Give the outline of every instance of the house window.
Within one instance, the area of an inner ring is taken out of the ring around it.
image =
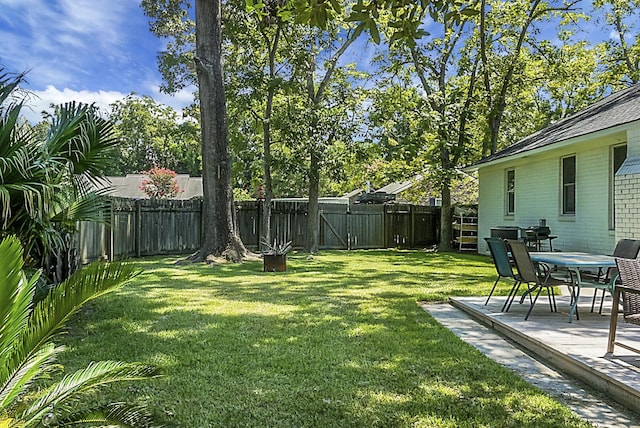
[[[575,215],[576,207],[576,157],[574,156],[562,158],[562,215]]]
[[[627,144],[612,147],[610,156],[611,160],[610,186],[609,209],[609,227],[611,230],[615,229],[615,175],[624,162],[627,156]]]
[[[511,169],[506,171],[506,201],[505,199],[506,205],[506,211],[505,209],[507,215],[513,215],[515,212],[515,170]]]

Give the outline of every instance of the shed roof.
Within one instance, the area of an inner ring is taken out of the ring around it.
[[[416,180],[407,180],[402,182],[396,182],[388,184],[376,190],[376,192],[384,192],[388,194],[393,194],[397,195],[406,190],[410,188],[415,184]]]
[[[472,166],[477,166],[547,146],[573,138],[593,133],[640,120],[640,85],[633,86],[610,95],[576,113],[550,125],[535,133],[530,135],[506,148],[477,162]]]

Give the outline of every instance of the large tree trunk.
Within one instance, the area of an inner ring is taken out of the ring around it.
[[[223,76],[221,21],[221,0],[195,0],[196,28],[196,66],[199,88],[202,145],[203,193],[203,237],[201,249],[191,257],[197,260],[203,260],[210,255],[217,257],[223,256],[232,261],[240,261],[247,253],[236,231],[233,216],[234,207],[231,180],[231,168],[227,134],[226,105]]]
[[[452,228],[451,205],[451,181],[448,177],[442,184],[441,194],[442,198],[440,225],[441,225],[439,251],[444,252],[452,251]]]
[[[265,38],[269,47],[269,77],[267,97],[264,117],[262,122],[263,130],[263,166],[264,204],[262,212],[262,236],[268,243],[272,242],[271,238],[271,202],[273,198],[273,188],[271,172],[272,157],[271,154],[271,120],[273,112],[273,105],[276,89],[274,83],[276,79],[276,55],[280,38],[280,28],[278,27],[272,41],[270,41],[266,35]],[[261,250],[266,250],[266,248],[261,248]]]
[[[271,91],[268,97],[265,117],[263,121],[263,131],[264,135],[263,148],[263,171],[264,175],[263,179],[264,187],[264,204],[262,212],[262,237],[268,242],[272,242],[271,237],[271,207],[273,196],[273,190],[271,172],[271,131],[270,124],[273,96]],[[262,251],[267,248],[261,248]],[[261,242],[260,246],[263,246]]]
[[[316,142],[312,142],[311,145],[310,164],[309,175],[309,198],[308,205],[307,226],[306,231],[307,239],[305,245],[305,251],[309,253],[315,253],[318,251],[319,231],[319,205],[318,201],[319,195],[319,180],[320,172],[319,170],[320,160],[317,147],[315,147]]]

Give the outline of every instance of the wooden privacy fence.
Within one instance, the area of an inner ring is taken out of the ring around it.
[[[366,249],[400,247],[422,247],[437,244],[439,240],[440,207],[423,206],[408,204],[357,204],[319,203],[319,249]],[[306,242],[307,201],[280,201],[276,200],[272,202],[271,218],[272,238],[280,242],[291,241],[295,248],[302,248]],[[254,250],[258,249],[261,233],[262,205],[256,201],[238,203],[238,230],[245,245]]]
[[[110,214],[112,228],[96,223],[81,223],[78,238],[78,253],[83,264],[99,258],[116,258],[171,254],[184,254],[196,251],[200,246],[202,231],[201,200],[134,200],[114,198]],[[320,203],[319,216],[319,249],[365,249],[399,247],[423,247],[438,244],[440,214],[440,208],[407,204],[372,205],[358,204]],[[272,204],[271,216],[272,238],[281,243],[292,241],[294,248],[303,248],[306,241],[307,202],[274,200]],[[258,251],[261,235],[262,202],[256,201],[237,202],[236,221],[241,239],[250,250]]]
[[[78,245],[78,253],[82,263],[102,258],[113,259],[117,258],[172,254],[183,254],[193,252],[199,248],[201,240],[201,200],[136,200],[113,197],[110,216],[111,229],[103,224],[88,222],[81,222],[79,230]]]

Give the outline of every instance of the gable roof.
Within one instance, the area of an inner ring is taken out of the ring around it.
[[[111,176],[107,177],[98,185],[96,190],[101,189],[108,189],[108,195],[125,198],[136,199],[149,199],[148,195],[140,189],[143,180],[149,177],[143,174],[128,174],[125,176]],[[202,177],[191,177],[187,174],[177,174],[176,178],[179,190],[178,195],[174,199],[189,199],[203,195],[202,182]]]
[[[530,135],[510,146],[471,165],[477,166],[497,160],[519,154],[567,140],[640,120],[640,85],[634,85],[626,89],[612,94],[576,113],[550,125],[535,133]]]

